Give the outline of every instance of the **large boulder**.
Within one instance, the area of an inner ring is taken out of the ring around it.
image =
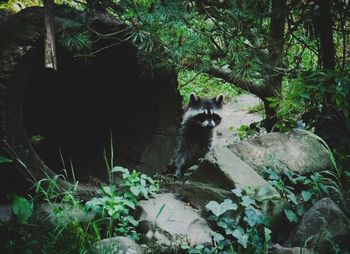
[[[171,193],[157,194],[154,198],[139,202],[136,218],[140,220],[140,225],[138,229],[146,238],[147,243],[152,244],[164,250],[169,248],[174,243],[181,243],[181,241],[186,241],[193,245],[198,244],[202,244],[208,246],[212,245],[211,233],[213,232],[210,228],[207,223],[199,214],[199,213],[187,204],[179,200]]]
[[[316,253],[312,250],[306,249],[307,248],[295,247],[284,247],[278,244],[274,244],[270,246],[268,253],[271,254],[313,254]]]
[[[317,171],[321,171],[330,168],[332,164],[328,153],[324,146],[313,136],[303,131],[297,130],[289,133],[268,133],[245,141],[230,145],[229,149],[258,172],[260,172],[266,167],[272,168],[279,172],[288,169],[300,174],[305,174]]]
[[[137,243],[130,239],[126,237],[112,237],[114,238],[109,238],[101,240],[95,243],[94,246],[95,254],[104,254],[108,253],[109,254],[142,254],[143,252],[142,248]]]
[[[182,190],[182,195],[195,207],[199,209],[204,210],[205,205],[211,200],[222,201],[226,198],[232,197],[232,189],[239,187],[244,189],[248,188],[255,191],[255,198],[261,205],[265,214],[272,216],[273,218],[279,215],[283,211],[283,207],[285,203],[281,196],[273,186],[265,180],[247,164],[226,148],[221,146],[215,146],[200,163],[196,172],[191,176],[189,180],[184,183]]]
[[[350,232],[350,221],[346,216],[330,198],[323,198],[314,205],[303,217],[296,229],[287,243],[292,246],[306,246],[316,250],[320,253],[330,253],[329,248],[334,244],[343,240],[348,239]]]

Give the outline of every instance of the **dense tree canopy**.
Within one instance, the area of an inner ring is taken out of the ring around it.
[[[99,12],[109,12],[127,25],[122,31],[106,34],[102,31],[98,31],[79,21],[67,21],[58,41],[64,46],[82,58],[87,59],[106,49],[125,41],[130,41],[140,49],[139,60],[151,70],[159,68],[171,68],[180,71],[195,71],[195,73],[205,73],[215,78],[219,78],[233,85],[255,94],[263,100],[267,119],[262,124],[268,131],[289,129],[296,126],[297,121],[302,121],[310,128],[316,128],[316,132],[332,143],[337,145],[340,137],[348,137],[350,128],[349,111],[349,27],[350,3],[346,0],[317,0],[313,1],[293,0],[212,1],[208,0],[185,1],[153,0],[121,0],[117,1],[103,0],[69,1],[55,2],[59,4],[67,4],[90,15]],[[14,1],[3,1],[2,7],[17,10],[26,6],[41,4],[35,1]],[[97,50],[92,46],[102,40],[109,40],[110,45]]]
[[[310,127],[315,127],[326,139],[331,134],[348,135],[350,126],[348,109],[349,93],[349,32],[350,26],[348,17],[350,10],[349,1],[332,0],[305,1],[296,0],[284,1],[275,0],[267,1],[233,1],[87,1],[86,10],[104,10],[112,13],[129,25],[123,39],[130,41],[141,50],[140,61],[152,68],[175,68],[179,70],[192,70],[205,73],[223,80],[259,96],[264,101],[266,114],[265,126],[268,130],[288,128],[295,126],[297,120],[303,120]],[[335,121],[338,129],[328,129]],[[116,35],[100,35],[104,38],[112,38]]]

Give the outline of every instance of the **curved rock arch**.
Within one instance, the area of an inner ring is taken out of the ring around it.
[[[41,82],[38,74],[42,73],[39,66],[40,60],[40,55],[43,50],[41,42],[43,35],[42,17],[43,13],[40,7],[26,9],[17,14],[9,16],[1,25],[0,34],[6,34],[7,41],[3,41],[1,45],[0,62],[1,118],[1,133],[3,149],[10,151],[22,167],[26,167],[25,173],[28,178],[28,171],[36,178],[40,179],[46,176],[55,177],[57,172],[48,166],[38,152],[38,149],[34,149],[28,133],[28,129],[26,125],[30,125],[30,117],[28,117],[27,109],[36,98],[28,99],[28,84],[37,81]],[[152,88],[149,94],[153,94],[152,98],[147,98],[143,92],[138,93],[134,100],[139,100],[138,104],[130,110],[127,106],[120,111],[126,110],[123,120],[128,119],[125,115],[140,117],[147,122],[146,128],[135,129],[130,135],[135,141],[133,145],[125,149],[129,151],[134,150],[129,159],[127,154],[119,161],[122,165],[133,167],[151,175],[155,174],[165,167],[171,158],[175,144],[175,131],[180,120],[181,110],[181,99],[177,89],[177,76],[174,72],[160,71],[150,75],[140,76],[137,80],[149,84]],[[107,15],[97,15],[90,21],[108,29],[118,29],[120,23]],[[59,178],[58,183],[64,190],[72,187],[69,182]],[[85,195],[91,190],[81,185],[78,190],[78,194]],[[140,121],[132,121],[124,126],[124,130],[129,127],[140,123]],[[136,64],[136,49],[130,45],[125,46],[134,54]],[[118,49],[113,49],[104,55],[116,54],[116,60],[118,57]],[[128,138],[117,145],[123,147],[128,144]],[[116,124],[114,131],[118,133],[120,125]],[[137,112],[137,107],[141,107],[139,116]],[[122,93],[131,89],[120,89]],[[27,107],[23,112],[23,103]],[[147,112],[146,107],[150,113],[148,118]],[[36,73],[36,78],[30,75]],[[9,35],[9,31],[16,32]],[[123,95],[119,98],[123,101]],[[62,54],[58,52],[58,57]],[[135,89],[140,88],[135,85]],[[116,105],[120,107],[122,103]],[[149,103],[151,107],[147,108]]]

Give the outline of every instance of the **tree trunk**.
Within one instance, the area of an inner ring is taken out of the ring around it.
[[[319,35],[320,50],[320,62],[324,71],[330,74],[325,81],[326,86],[330,87],[335,85],[335,81],[332,72],[334,72],[336,67],[336,60],[335,47],[333,39],[333,24],[331,8],[332,10],[332,0],[318,0],[317,3],[319,7],[319,12],[316,17]],[[326,91],[323,96],[323,103],[321,111],[317,119],[317,122],[315,126],[315,132],[319,135],[331,146],[335,146],[339,141],[336,135],[348,135],[343,132],[347,129],[346,126],[344,116],[338,111],[336,106],[332,105],[333,101],[332,100],[333,95],[331,91]]]
[[[319,0],[320,15],[319,18],[319,32],[320,46],[321,54],[323,69],[335,71],[335,48],[333,39],[332,18],[331,7],[330,0]]]
[[[318,24],[319,28],[320,52],[322,67],[325,71],[335,71],[335,48],[333,38],[332,17],[330,0],[319,0],[319,8],[320,14],[318,18],[319,20]],[[331,102],[332,93],[331,95],[329,92],[324,94],[323,103],[323,111],[326,113],[330,113],[329,105]],[[334,85],[334,78],[330,77],[327,81],[327,85]]]
[[[270,29],[270,40],[269,57],[268,61],[272,67],[273,66],[281,67],[283,64],[284,37],[285,30],[286,14],[286,0],[272,0],[271,18]],[[269,78],[266,82],[266,93],[263,99],[265,110],[266,115],[265,122],[265,127],[268,132],[272,131],[277,121],[277,114],[276,109],[271,107],[270,102],[266,99],[269,97],[281,97],[281,90],[283,74],[280,72],[273,71],[269,71]]]

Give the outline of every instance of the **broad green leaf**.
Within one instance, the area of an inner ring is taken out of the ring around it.
[[[248,241],[249,235],[244,233],[240,230],[239,229],[235,229],[232,234],[237,240],[237,242],[243,246],[245,248],[247,248]]]
[[[221,203],[220,206],[224,213],[225,212],[229,210],[237,210],[238,206],[238,205],[231,200],[229,199],[225,199],[224,202]]]
[[[242,197],[242,195],[243,189],[239,187],[236,188],[232,190],[231,191],[238,197]]]
[[[134,219],[135,218],[131,216],[127,216],[126,219],[135,227],[139,225],[139,222],[138,221]]]
[[[139,195],[141,192],[140,187],[138,186],[132,186],[131,185],[130,190],[135,196],[139,196]]]
[[[284,212],[290,222],[297,222],[298,220],[298,216],[291,210],[287,208],[283,210],[285,211]]]
[[[4,156],[0,156],[0,164],[7,163],[9,163],[14,162],[12,160]]]
[[[113,195],[114,197],[115,190],[115,186],[103,186],[102,189],[104,192],[105,193],[112,197]]]
[[[128,200],[124,200],[124,204],[132,209],[135,209],[136,207],[134,203],[132,201]]]
[[[272,192],[270,186],[266,185],[266,186],[261,187],[263,188],[259,188],[256,194],[256,197],[263,197]]]
[[[16,196],[13,201],[12,207],[12,211],[17,217],[19,224],[27,224],[33,212],[33,208],[32,203],[31,203],[26,199],[25,198]]]
[[[92,212],[96,213],[100,213],[102,208],[102,206],[101,208],[102,204],[101,202],[98,198],[94,198],[90,200],[85,203],[85,205],[87,208],[92,210]]]
[[[304,189],[301,194],[303,198],[303,200],[307,202],[307,201],[311,199],[312,195],[312,193],[308,191],[304,191]]]
[[[207,210],[211,211],[215,216],[219,217],[222,213],[221,208],[218,202],[214,201],[211,201],[205,206]]]
[[[221,220],[217,222],[217,225],[222,228],[227,229],[228,227],[227,223],[224,221]]]
[[[241,205],[247,207],[252,206],[250,205],[255,204],[255,200],[253,199],[249,196],[243,196],[242,199]]]
[[[264,233],[265,243],[266,243],[270,242],[271,238],[271,235],[272,231],[268,228],[264,227]]]
[[[293,204],[298,205],[299,204],[296,197],[293,193],[291,193],[287,195],[287,198],[291,199],[289,200],[292,201]]]
[[[247,222],[249,226],[253,227],[254,226],[257,224],[261,224],[263,221],[263,216],[261,212],[254,208],[248,208],[244,210],[245,215],[243,219],[243,220]]]
[[[120,166],[116,166],[110,171],[114,173],[117,172],[119,172],[125,174],[129,173],[129,170],[126,168]]]
[[[222,234],[216,232],[212,232],[211,235],[213,237],[213,241],[215,242],[219,242],[224,240],[225,239],[224,236],[220,235]]]

